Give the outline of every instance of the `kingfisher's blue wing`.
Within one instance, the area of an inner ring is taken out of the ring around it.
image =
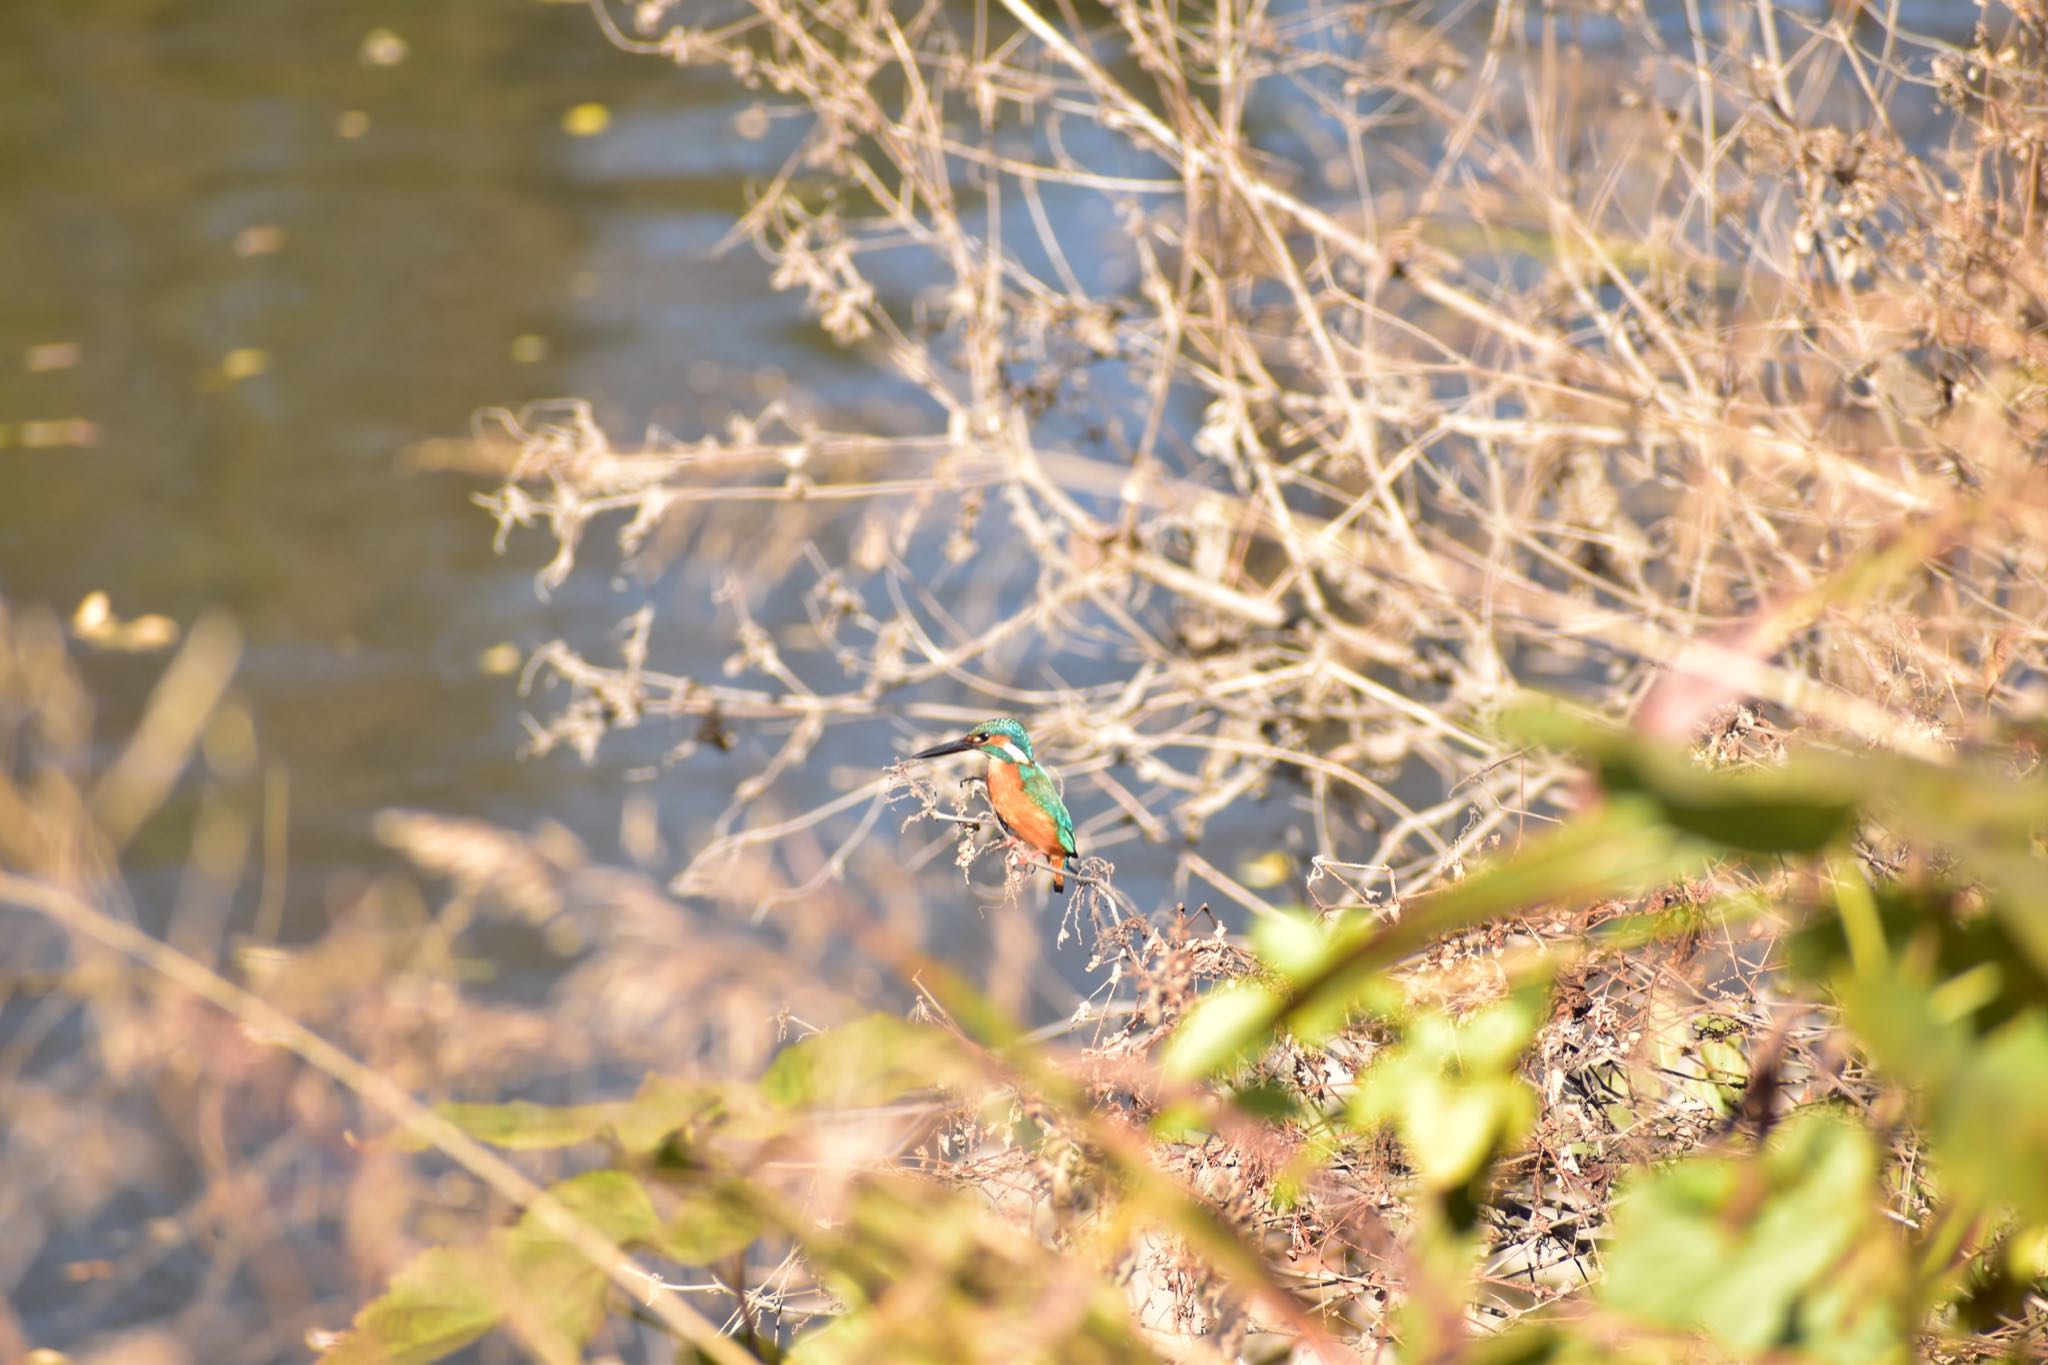
[[[1070,858],[1078,856],[1072,819],[1055,785],[1043,768],[1034,765],[1022,771],[1024,792],[1038,805],[1052,814],[1057,824],[1061,846]]]

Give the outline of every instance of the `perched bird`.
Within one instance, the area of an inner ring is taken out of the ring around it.
[[[983,722],[963,738],[937,745],[911,756],[916,761],[976,750],[989,757],[987,788],[991,804],[1006,832],[1044,855],[1054,867],[1053,888],[1064,894],[1063,868],[1069,859],[1078,858],[1072,819],[1048,772],[1036,763],[1027,730],[1016,718],[1000,717]]]

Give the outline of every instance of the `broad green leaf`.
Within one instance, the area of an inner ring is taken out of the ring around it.
[[[642,1241],[652,1236],[659,1223],[652,1202],[639,1180],[626,1172],[607,1169],[588,1172],[557,1183],[548,1192],[577,1216],[614,1241],[624,1244]],[[533,1212],[522,1215],[519,1227],[544,1230],[544,1225]]]
[[[1618,1309],[1666,1327],[1707,1330],[1727,1350],[1746,1354],[1786,1346],[1840,1359],[1902,1359],[1903,1328],[1890,1304],[1899,1260],[1896,1240],[1885,1228],[1874,1204],[1879,1152],[1870,1134],[1824,1114],[1809,1112],[1787,1122],[1764,1152],[1754,1157],[1692,1157],[1639,1178],[1618,1201],[1600,1295]]]
[[[754,1085],[679,1081],[650,1075],[634,1098],[617,1106],[612,1133],[622,1151],[632,1156],[647,1156],[671,1144],[687,1162],[697,1144],[725,1139],[741,1143],[756,1143],[785,1133],[791,1116],[769,1102]]]
[[[1530,839],[1520,850],[1471,874],[1461,882],[1406,902],[1399,918],[1369,931],[1331,939],[1322,962],[1298,978],[1286,1011],[1324,1008],[1332,1001],[1370,1001],[1386,967],[1447,934],[1503,915],[1552,902],[1631,894],[1690,876],[1707,862],[1709,850],[1697,842],[1677,838],[1657,821],[1654,807],[1645,800],[1615,801],[1594,814]]]
[[[1895,756],[1863,755],[1840,761],[1864,783],[1876,802],[1897,816],[1895,823],[1922,839],[1987,852],[1993,849],[2035,856],[2034,838],[2048,822],[2048,782],[2037,776],[2018,781],[1983,764],[1932,764]],[[2032,873],[2021,880],[2032,883]]]
[[[1535,1314],[1522,1318],[1515,1326],[1497,1335],[1484,1336],[1463,1345],[1456,1357],[1460,1365],[1673,1365],[1680,1361],[1691,1363],[1697,1357],[1676,1350],[1669,1340],[1630,1341],[1610,1332],[1575,1330],[1566,1310],[1556,1322]]]
[[[2048,1020],[2038,1010],[2015,1019],[1984,1040],[1946,1080],[1946,1084],[1925,1094],[1929,1129],[1943,1182],[1968,1200],[1991,1207],[2015,1207],[2028,1222],[2048,1222],[2048,1080]]]
[[[722,1113],[722,1094],[714,1088],[671,1080],[650,1074],[632,1100],[613,1107],[611,1134],[625,1153],[635,1156],[653,1155],[676,1134],[689,1132]]]
[[[539,1358],[569,1362],[581,1360],[581,1348],[599,1322],[610,1284],[605,1272],[552,1232],[535,1212],[530,1211],[500,1237],[506,1271],[501,1280],[505,1323]],[[597,1170],[560,1182],[548,1191],[572,1213],[614,1241],[626,1246],[647,1242],[657,1231],[658,1223],[650,1197],[637,1179],[621,1171]]]
[[[1934,1153],[1934,1173],[1944,1191],[1982,1207],[2013,1207],[2030,1219],[2048,1219],[2048,1166],[2039,1156],[2048,1146],[2048,981],[2012,925],[2021,915],[2004,886],[1991,891],[1988,907],[1963,910],[1946,889],[1924,885],[1874,888],[1864,900],[1876,913],[1872,937],[1882,941],[1859,961],[1838,913],[1828,906],[1794,941],[1788,958],[1795,969],[1834,988],[1846,1021],[1885,1076],[1908,1089]]]
[[[1378,922],[1358,914],[1342,915],[1321,922],[1302,912],[1261,917],[1251,927],[1251,940],[1260,959],[1279,979],[1281,991],[1294,993],[1283,1009],[1286,1030],[1305,1047],[1318,1048],[1362,1014],[1386,1014],[1399,1009],[1402,997],[1399,987],[1378,973],[1353,978],[1355,984],[1341,990],[1313,984],[1334,959],[1363,950],[1380,928]]]
[[[1403,1141],[1418,1174],[1430,1188],[1442,1190],[1464,1186],[1477,1176],[1495,1155],[1519,1139],[1536,1116],[1535,1098],[1526,1085],[1510,1079],[1493,1078],[1476,1083],[1456,1084],[1439,1076],[1417,1078],[1410,1086],[1397,1120]]]
[[[1131,1327],[1125,1294],[1082,1245],[1056,1249],[990,1215],[981,1201],[928,1183],[882,1177],[860,1183],[843,1225],[807,1240],[811,1265],[845,1310],[826,1325],[797,1338],[788,1359],[810,1365],[951,1365],[962,1360],[1056,1362],[1060,1365],[1121,1365],[1157,1359]]]
[[[1519,1324],[1510,1330],[1478,1342],[1460,1356],[1465,1365],[1565,1365],[1569,1362],[1600,1357],[1583,1354],[1584,1350],[1554,1324],[1538,1321]]]
[[[573,1247],[546,1230],[522,1224],[503,1235],[503,1263],[498,1282],[503,1323],[539,1359],[567,1364],[581,1360],[581,1346],[598,1325],[608,1292],[608,1276]]]
[[[936,1089],[970,1090],[976,1086],[981,1073],[956,1039],[936,1027],[878,1013],[804,1038],[778,1055],[759,1084],[761,1093],[773,1103],[787,1107],[856,1107],[887,1104],[907,1093]]]
[[[499,1296],[493,1288],[501,1263],[493,1247],[441,1247],[420,1253],[394,1276],[389,1290],[357,1313],[351,1332],[321,1357],[322,1365],[421,1365],[444,1358],[488,1333],[501,1319]]]
[[[764,1232],[764,1221],[748,1198],[745,1186],[736,1182],[689,1189],[650,1241],[663,1254],[685,1265],[706,1265],[726,1259],[753,1243]]]
[[[1547,981],[1527,983],[1507,998],[1467,1015],[1444,1041],[1459,1071],[1465,1074],[1511,1074],[1532,1040],[1536,1029],[1541,1022],[1548,1000]]]
[[[1749,1060],[1740,1047],[1723,1039],[1708,1038],[1699,1044],[1695,1054],[1699,1068],[1705,1078],[1700,1087],[1709,1104],[1723,1114],[1732,1112],[1749,1079]]]
[[[753,1142],[785,1130],[788,1117],[773,1110],[753,1087],[683,1082],[651,1075],[630,1100],[570,1106],[551,1106],[522,1101],[493,1104],[447,1104],[437,1112],[474,1138],[510,1150],[546,1150],[599,1141],[613,1142],[628,1156],[644,1157],[655,1153],[673,1138],[681,1138],[685,1146],[711,1132]]]
[[[1250,927],[1250,941],[1259,958],[1283,978],[1290,980],[1313,970],[1323,957],[1330,937],[1327,927],[1306,912],[1284,911],[1277,914],[1259,916]]]
[[[1516,1074],[1519,1057],[1529,1044],[1547,994],[1539,987],[1528,987],[1458,1023],[1438,1013],[1421,1014],[1408,1022],[1404,1038],[1362,1076],[1350,1107],[1351,1121],[1367,1129],[1392,1123],[1425,1186],[1444,1192],[1470,1185],[1501,1154],[1520,1142],[1537,1116],[1536,1096]]]
[[[1951,1021],[1969,1020],[1968,1033],[1984,1033],[2025,1010],[2048,1002],[2048,977],[2019,926],[2034,920],[2048,921],[2048,908],[2027,909],[2001,884],[1994,885],[1986,910],[1961,906],[1955,890],[1928,882],[1869,887],[1865,896],[1876,912],[1877,928],[1890,954],[1914,982],[1937,996],[1928,1005],[1933,1016]],[[1856,967],[1840,907],[1829,901],[1816,910],[1807,926],[1789,941],[1788,962],[1797,972],[1821,983],[1839,986],[1855,975]],[[2027,883],[2020,897],[2031,895],[2036,884],[2048,882],[2048,863],[2036,860],[2026,864]]]
[[[543,1361],[574,1361],[597,1322],[608,1291],[605,1273],[548,1229],[538,1215],[529,1211],[513,1226],[472,1247],[429,1249],[395,1275],[390,1289],[360,1312],[350,1333],[322,1358],[323,1365],[422,1365],[449,1355],[501,1325],[509,1327]],[[653,1207],[639,1181],[619,1171],[595,1171],[557,1184],[549,1192],[580,1218],[622,1245],[645,1241],[658,1229]]]
[[[2003,934],[2026,962],[2025,978],[2034,986],[2048,976],[2048,878],[2043,875],[2044,861],[2038,850],[1986,849],[1980,846],[1961,850],[1966,863],[2000,892],[1993,899],[1991,908]],[[2042,997],[2037,989],[2030,997],[2038,1002]]]
[[[482,1142],[512,1150],[558,1149],[600,1139],[615,1121],[616,1105],[549,1106],[520,1100],[498,1104],[443,1104],[436,1111],[464,1132]]]
[[[1643,748],[1602,766],[1602,781],[1610,793],[1640,793],[1656,800],[1660,815],[1672,828],[1737,852],[1761,855],[1802,855],[1816,853],[1845,836],[1853,826],[1857,811],[1856,797],[1806,779],[1808,774],[1775,770],[1721,775],[1698,767],[1678,753]]]
[[[1281,1008],[1281,996],[1271,985],[1242,978],[1215,989],[1201,999],[1177,1025],[1163,1052],[1162,1066],[1169,1077],[1183,1080],[1212,1075],[1242,1065],[1253,1058],[1271,1041],[1274,1021]]]
[[[1706,859],[1705,845],[1675,837],[1658,825],[1652,804],[1638,800],[1612,803],[1596,815],[1531,840],[1524,849],[1450,887],[1409,902],[1400,918],[1383,925],[1361,925],[1328,936],[1316,957],[1306,954],[1306,937],[1287,930],[1284,954],[1292,964],[1287,985],[1235,982],[1211,992],[1183,1020],[1166,1050],[1164,1063],[1170,1075],[1184,1079],[1228,1069],[1256,1054],[1284,1027],[1312,1044],[1357,1011],[1388,1012],[1396,998],[1384,975],[1384,968],[1446,933],[1504,914],[1551,901],[1633,892],[1690,874]]]
[[[1153,1136],[1163,1142],[1199,1142],[1210,1136],[1214,1130],[1214,1123],[1208,1107],[1191,1099],[1163,1105],[1152,1117],[1148,1125]]]
[[[1240,1111],[1269,1122],[1284,1122],[1313,1111],[1313,1104],[1298,1094],[1291,1084],[1270,1080],[1265,1080],[1233,1090],[1231,1100]]]
[[[1775,769],[1723,772],[1701,767],[1685,749],[1570,715],[1556,706],[1536,703],[1509,713],[1506,728],[1540,744],[1581,753],[1594,765],[1609,796],[1640,796],[1653,802],[1660,822],[1679,832],[1740,853],[1764,855],[1815,854],[1847,834],[1869,789],[1836,762],[1798,757]]]

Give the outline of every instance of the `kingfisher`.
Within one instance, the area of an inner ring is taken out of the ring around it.
[[[912,755],[912,760],[926,760],[976,750],[989,758],[987,789],[991,805],[1006,833],[1044,855],[1052,865],[1054,891],[1065,893],[1064,865],[1078,856],[1072,819],[1048,772],[1035,761],[1031,741],[1023,724],[1011,717],[997,717],[977,725],[965,737],[937,745]]]

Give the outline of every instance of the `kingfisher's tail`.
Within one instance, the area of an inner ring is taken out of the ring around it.
[[[1063,875],[1063,870],[1066,860],[1064,854],[1055,854],[1052,860],[1054,869],[1053,878],[1053,888],[1056,893],[1065,894],[1065,879]]]

